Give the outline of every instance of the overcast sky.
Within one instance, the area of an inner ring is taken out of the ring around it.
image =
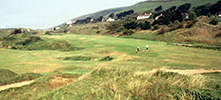
[[[87,14],[110,8],[129,6],[145,0],[0,0],[0,28],[16,28],[20,27],[36,29],[45,29],[58,25],[67,21],[74,18]]]

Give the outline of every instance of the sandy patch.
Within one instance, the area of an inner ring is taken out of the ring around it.
[[[76,82],[78,80],[71,78],[64,78],[60,77],[56,77],[53,79],[49,80],[49,84],[51,85],[60,84],[67,83],[71,81],[72,82]]]
[[[17,83],[10,84],[6,85],[0,86],[0,91],[5,90],[11,88],[18,87],[22,87],[22,86],[30,84],[34,82],[36,80],[32,80],[30,81],[25,81]]]

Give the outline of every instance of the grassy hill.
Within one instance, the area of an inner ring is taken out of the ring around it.
[[[72,19],[72,21],[80,20],[82,19],[86,19],[88,17],[95,18],[99,18],[97,17],[103,16],[107,17],[112,13],[118,14],[119,13],[130,10],[134,10],[136,14],[137,13],[142,13],[148,10],[153,9],[154,9],[159,6],[162,5],[163,10],[167,9],[173,6],[177,6],[177,7],[185,3],[191,3],[192,5],[192,7],[197,7],[201,5],[206,5],[204,4],[211,3],[213,4],[220,0],[193,0],[195,1],[191,0],[149,0],[147,1],[140,2],[131,6],[116,8],[109,9],[100,11],[98,12],[85,15]],[[63,23],[62,25],[64,25]]]
[[[187,3],[191,3],[192,8],[193,7],[197,7],[201,5],[204,5],[208,3],[212,3],[213,4],[219,1],[220,0],[161,0],[164,2],[153,2],[156,1],[162,1],[160,0],[152,0],[148,2],[147,1],[141,2],[131,6],[125,8],[118,12],[121,12],[133,9],[135,12],[140,13],[141,13],[147,10],[153,9],[153,10],[157,7],[161,5],[162,5],[163,10],[169,9],[169,8],[173,6],[177,6],[177,7],[183,4]],[[166,1],[168,2],[165,2]]]

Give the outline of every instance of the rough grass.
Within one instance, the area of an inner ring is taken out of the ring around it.
[[[86,76],[84,80],[73,83],[49,94],[39,98],[40,99],[66,99],[70,98],[75,99],[216,99],[221,98],[214,94],[213,89],[208,89],[205,84],[205,80],[203,76],[197,75],[190,76],[180,75],[176,73],[168,72],[164,72],[158,71],[155,73],[147,75],[135,75],[133,69],[130,69],[121,67],[119,68],[99,68],[95,70]]]
[[[38,78],[42,75],[41,74],[33,73],[18,74],[15,73],[7,69],[0,69],[0,73],[1,77],[0,80],[0,85],[3,85],[13,83],[20,82],[24,81],[31,80]]]
[[[32,36],[29,34],[18,34],[20,35],[15,35],[4,37],[3,37],[2,41],[0,45],[1,45],[0,47],[4,48],[8,48],[18,50],[53,50],[70,51],[81,50],[84,48],[75,47],[66,41],[64,40],[51,39],[38,37],[39,36]]]

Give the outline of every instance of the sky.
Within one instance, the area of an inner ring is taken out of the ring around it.
[[[111,8],[119,7],[130,6],[144,0],[93,0],[0,0],[0,28],[19,28],[24,27],[22,28],[40,29],[44,29],[51,28],[51,27],[59,25],[67,21],[80,16]]]

